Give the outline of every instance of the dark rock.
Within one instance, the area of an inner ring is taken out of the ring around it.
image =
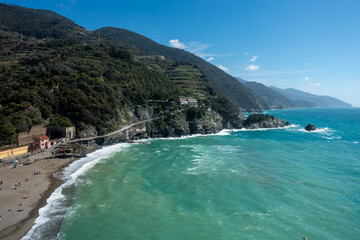
[[[123,131],[120,131],[114,134],[109,134],[104,137],[96,138],[96,143],[99,145],[107,145],[120,142],[127,142],[140,139],[149,138],[174,137],[179,137],[194,134],[211,134],[216,133],[224,129],[242,128],[242,119],[240,115],[238,118],[228,118],[224,119],[221,114],[214,111],[208,112],[205,114],[197,114],[201,113],[201,109],[192,111],[187,111],[179,112],[176,114],[169,115],[161,119],[158,119],[144,123],[134,125]],[[138,122],[148,118],[152,118],[159,117],[154,114],[153,108],[139,107],[134,110],[129,107],[127,112],[130,112],[129,116],[130,120],[127,124]]]
[[[285,126],[291,126],[291,123],[287,121],[285,122]]]
[[[286,122],[282,119],[278,119],[275,117],[270,115],[258,114],[250,114],[247,119],[243,122],[243,126],[248,129],[268,128],[278,128],[288,126],[291,124],[288,122],[284,123]]]
[[[306,131],[313,131],[317,129],[315,126],[309,123],[308,124],[305,128]]]

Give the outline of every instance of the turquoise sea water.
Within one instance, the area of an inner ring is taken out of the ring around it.
[[[301,239],[305,236],[309,239],[360,239],[360,108],[354,109],[303,109],[270,111],[271,114],[289,121],[296,126],[284,129],[248,131],[223,131],[219,134],[176,139],[160,139],[143,141],[147,144],[120,144],[104,148],[73,164],[64,173],[64,178],[67,182],[52,195],[47,206],[41,210],[36,224],[25,239],[139,239],[189,240],[194,239]],[[301,130],[309,122],[317,126],[320,130],[311,133]]]

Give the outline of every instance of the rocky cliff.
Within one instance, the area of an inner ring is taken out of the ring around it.
[[[270,115],[258,114],[250,114],[247,119],[243,122],[243,126],[248,129],[268,128],[278,128],[288,126],[290,125],[290,123],[282,119],[278,119],[275,117]]]
[[[241,118],[229,120],[230,119],[225,120],[220,114],[214,111],[206,111],[202,108],[185,108],[175,113],[150,121],[132,126],[123,131],[105,137],[97,140],[97,144],[104,145],[120,142],[124,142],[141,139],[148,138],[175,137],[185,136],[195,134],[211,134],[216,133],[224,129],[234,129],[245,128],[249,129],[268,128],[278,128],[288,126],[291,124],[290,123],[270,115],[256,114],[249,115],[249,117],[245,120]],[[133,114],[132,119],[135,123],[145,119],[136,118],[138,117],[145,116],[153,118],[157,116],[149,113],[153,113],[153,109],[142,108],[133,111],[139,115]]]
[[[223,129],[242,128],[242,118],[240,117],[232,119],[224,119],[220,114],[215,111],[208,111],[204,108],[183,108],[164,116],[165,117],[158,118],[159,116],[153,108],[148,108],[144,107],[133,109],[129,114],[129,124],[139,122],[146,119],[159,118],[148,122],[137,124],[117,133],[108,135],[103,138],[97,139],[97,144],[104,145],[111,144],[119,142],[123,142],[147,138],[178,137],[195,134],[209,134],[216,133]]]
[[[151,123],[150,122],[147,132],[150,138],[167,137],[174,137],[195,134],[209,134],[218,132],[224,128],[235,127],[230,123],[224,123],[223,119],[221,115],[215,112],[210,112],[205,114],[201,118],[197,117],[192,118],[191,115],[189,118],[189,111],[173,116],[169,116],[165,121],[161,120],[155,121]],[[239,126],[240,122],[237,123]]]

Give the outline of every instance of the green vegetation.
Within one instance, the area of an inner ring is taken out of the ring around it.
[[[122,42],[117,39],[103,36],[100,32],[89,32],[67,19],[51,11],[30,9],[0,4],[0,145],[10,144],[16,137],[19,132],[28,131],[30,127],[35,125],[56,126],[64,126],[75,125],[78,131],[92,127],[100,134],[112,131],[129,119],[128,109],[135,109],[139,106],[153,106],[154,113],[158,115],[171,111],[175,112],[179,110],[178,106],[163,106],[151,100],[165,100],[169,102],[177,100],[180,94],[197,98],[201,106],[208,106],[222,115],[224,121],[239,120],[239,108],[229,101],[223,88],[238,88],[230,76],[199,58],[183,51],[158,45],[168,51],[166,60],[134,60],[133,55],[141,55],[144,51],[153,48],[151,44],[139,50],[133,46],[127,45],[131,39]],[[189,118],[201,118],[205,113],[205,107],[197,109],[186,109]],[[238,103],[244,97],[243,103],[250,108],[258,108],[251,102],[246,102],[250,93],[236,92]],[[227,83],[219,87],[221,81]],[[158,122],[162,127],[166,122]],[[129,38],[135,37],[130,33]],[[140,42],[145,38],[141,36]],[[194,65],[195,61],[199,66]]]
[[[40,10],[30,9],[18,6],[4,4],[0,3],[0,26],[3,31],[17,32],[22,34],[28,37],[45,38],[50,37],[64,37],[68,35],[85,31],[84,29],[78,26],[72,21],[66,18],[51,11],[45,10]]]
[[[133,61],[129,52],[120,49],[105,42],[97,44],[69,38],[51,38],[43,39],[27,38],[17,33],[0,31],[0,45],[4,46],[0,53],[0,119],[0,128],[4,130],[0,134],[1,144],[8,144],[15,132],[28,131],[30,126],[49,123],[50,126],[65,126],[73,123],[80,131],[88,125],[95,126],[99,133],[113,130],[120,120],[119,112],[125,105],[146,104],[147,100],[175,99],[179,94],[177,87],[162,74],[147,67],[143,64]]]
[[[239,120],[239,115],[240,113],[238,107],[234,104],[211,84],[203,73],[195,66],[185,62],[184,61],[174,62],[170,60],[161,60],[163,61],[144,59],[146,60],[139,60],[154,69],[165,74],[166,76],[180,88],[182,95],[195,98],[199,101],[199,105],[210,107],[222,115],[225,122],[233,120]]]
[[[188,110],[187,108],[186,115],[186,120],[188,121],[192,121],[196,119],[201,119],[205,114],[205,109],[203,108],[189,108]]]
[[[185,93],[185,95],[189,95],[203,99],[207,91],[207,87],[205,83],[205,78],[203,74],[197,69],[191,65],[182,65],[174,64],[174,65],[167,69],[166,72],[170,80],[174,82],[175,84],[183,89]]]
[[[257,103],[255,98],[251,92],[234,78],[218,68],[199,57],[183,50],[164,46],[153,41],[143,36],[127,30],[109,27],[107,27],[94,31],[110,38],[119,40],[124,43],[135,47],[149,55],[164,55],[167,60],[178,62],[184,62],[189,63],[196,67],[203,73],[210,83],[242,110],[249,111],[260,111],[261,109]]]
[[[274,120],[275,118],[274,116],[265,114],[252,114],[248,116],[247,121],[250,122],[256,122],[265,121]]]

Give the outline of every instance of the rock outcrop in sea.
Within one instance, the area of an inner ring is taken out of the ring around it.
[[[317,128],[313,125],[309,123],[308,124],[305,128],[306,131],[315,131]]]
[[[259,114],[252,114],[247,117],[247,118],[243,123],[244,128],[250,129],[267,128],[278,128],[287,126],[291,126],[289,122],[282,119],[278,119],[275,117],[271,115]]]

